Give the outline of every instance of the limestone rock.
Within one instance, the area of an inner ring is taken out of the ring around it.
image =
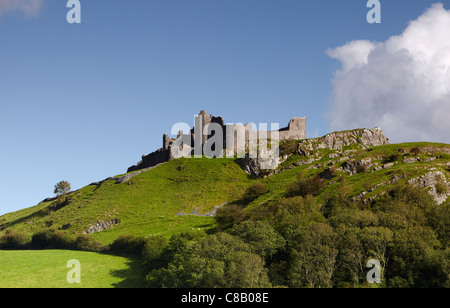
[[[449,196],[449,190],[450,184],[447,180],[443,172],[435,170],[432,170],[422,176],[414,178],[409,180],[408,183],[419,187],[427,189],[428,192],[439,205],[445,202]],[[444,192],[440,192],[438,188],[437,189],[438,185],[448,188]]]
[[[333,132],[323,137],[312,139],[303,140],[303,141],[299,143],[298,152],[301,155],[306,156],[315,150],[320,149],[342,150],[343,147],[355,144],[359,144],[363,148],[367,148],[375,146],[390,144],[389,140],[380,128],[377,127],[372,129],[357,129],[349,131]]]

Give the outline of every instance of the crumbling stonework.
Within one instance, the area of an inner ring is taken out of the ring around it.
[[[203,109],[195,119],[195,124],[188,134],[179,131],[177,138],[170,138],[165,133],[163,136],[163,144],[161,148],[154,152],[147,155],[143,155],[141,161],[135,165],[128,168],[128,172],[139,170],[151,167],[161,163],[166,162],[174,158],[173,154],[177,149],[181,140],[187,150],[189,155],[203,155],[203,147],[207,142],[213,138],[222,142],[224,152],[231,151],[234,153],[247,150],[239,147],[241,141],[247,146],[257,146],[251,143],[258,139],[265,139],[269,140],[275,138],[279,140],[294,139],[306,139],[306,118],[295,118],[291,119],[287,127],[272,131],[266,130],[254,130],[251,123],[245,125],[233,124],[226,124],[222,118],[207,114]],[[215,135],[222,132],[222,135]],[[219,129],[214,131],[214,127]]]

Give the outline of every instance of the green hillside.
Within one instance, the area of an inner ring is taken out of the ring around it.
[[[304,177],[312,177],[328,169],[333,170],[333,178],[326,180],[327,185],[319,197],[331,197],[339,192],[341,182],[335,179],[345,179],[350,191],[350,197],[372,198],[380,195],[396,185],[427,174],[431,171],[440,171],[449,179],[450,162],[449,145],[428,143],[409,143],[379,146],[364,150],[357,144],[335,151],[327,149],[316,150],[312,156],[300,156],[295,150],[277,170],[265,178],[249,176],[231,159],[179,159],[170,161],[151,170],[142,173],[121,184],[116,184],[115,180],[105,181],[98,185],[89,185],[69,195],[67,205],[60,207],[57,200],[47,202],[0,217],[0,230],[4,231],[11,229],[30,234],[49,229],[73,236],[81,234],[91,226],[99,222],[108,222],[118,219],[117,223],[107,230],[90,234],[93,238],[105,244],[109,244],[120,235],[131,234],[139,236],[158,235],[168,236],[185,231],[202,229],[214,231],[215,222],[213,217],[194,215],[177,216],[181,211],[187,215],[197,209],[199,214],[207,213],[217,206],[226,203],[239,202],[248,186],[254,182],[266,183],[269,188],[268,192],[250,203],[246,210],[254,209],[275,202],[284,196],[288,185],[297,179],[299,172]],[[338,169],[347,162],[364,162],[361,168],[355,167],[355,175]],[[411,149],[418,149],[417,153],[412,154]]]
[[[13,229],[30,234],[46,229],[52,229],[67,234],[80,234],[99,221],[111,221],[115,219],[120,221],[109,230],[91,235],[106,244],[111,242],[121,234],[148,235],[169,235],[179,232],[194,229],[209,229],[214,228],[214,219],[210,217],[195,216],[191,215],[177,216],[178,212],[190,213],[198,207],[200,213],[205,213],[227,201],[231,201],[239,197],[249,183],[248,177],[232,160],[224,159],[217,160],[205,159],[183,159],[171,161],[147,172],[141,174],[122,184],[115,184],[114,180],[105,181],[99,185],[89,185],[69,195],[67,205],[58,209],[58,201],[48,202],[0,217],[0,229]]]
[[[286,141],[279,146],[283,161],[277,169],[257,175],[248,175],[234,159],[210,159],[204,158],[176,159],[139,174],[120,184],[112,179],[89,185],[69,195],[65,204],[57,200],[50,201],[0,217],[0,245],[5,249],[50,249],[106,250],[134,255],[137,259],[147,286],[160,287],[367,287],[365,264],[371,257],[379,260],[385,273],[381,287],[450,287],[450,145],[431,143],[407,143],[368,147],[356,142],[334,149],[323,147],[323,139],[304,141]],[[0,262],[6,265],[3,271],[16,267],[33,252],[28,250],[11,257],[11,252],[0,251]],[[22,269],[18,275],[30,276],[34,270]],[[95,262],[103,262],[109,255],[98,254]],[[50,264],[41,264],[40,271],[52,271]],[[216,216],[203,215],[217,209]],[[53,258],[53,251],[48,251],[49,258]],[[112,285],[106,278],[105,286]]]

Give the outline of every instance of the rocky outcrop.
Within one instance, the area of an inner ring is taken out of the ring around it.
[[[342,150],[345,146],[358,145],[363,148],[367,148],[375,146],[390,144],[389,140],[380,128],[377,127],[372,129],[358,129],[349,131],[333,132],[323,137],[303,140],[299,144],[298,149],[299,155],[308,156],[314,151],[319,149]]]
[[[424,175],[409,180],[408,183],[422,188],[426,189],[427,191],[433,198],[437,203],[437,204],[441,204],[445,202],[449,196],[449,190],[450,184],[447,180],[446,177],[442,171],[432,170]]]
[[[90,234],[110,229],[112,227],[120,222],[120,220],[118,219],[113,219],[115,220],[107,221],[98,221],[83,232],[85,234]]]
[[[371,129],[359,129],[348,131],[335,132],[319,138],[298,140],[297,153],[293,153],[295,147],[290,154],[298,154],[307,158],[314,155],[317,150],[322,149],[326,149],[343,152],[339,153],[334,153],[328,155],[336,158],[342,156],[339,160],[344,160],[349,159],[350,154],[358,150],[355,149],[344,149],[344,147],[351,146],[356,146],[361,149],[366,149],[371,147],[390,144],[389,140],[380,128],[375,128]],[[244,158],[237,159],[236,161],[246,173],[255,176],[259,176],[265,173],[277,173],[277,170],[265,170],[261,165],[261,159],[255,158],[249,158],[248,155]],[[351,174],[352,175],[371,167],[371,160],[350,161],[344,163],[340,170]],[[298,166],[300,164],[310,164],[316,160],[320,160],[320,157],[310,157],[309,159],[288,167],[288,169]],[[290,156],[288,154],[287,157],[282,157],[271,163],[276,164],[280,164]]]

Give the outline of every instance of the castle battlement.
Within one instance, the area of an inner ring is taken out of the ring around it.
[[[127,172],[130,172],[154,166],[161,163],[166,162],[174,158],[172,152],[172,146],[179,146],[180,141],[186,146],[190,154],[203,155],[203,145],[213,138],[222,142],[224,151],[232,151],[236,152],[239,147],[239,141],[244,141],[244,144],[250,146],[250,143],[256,141],[263,136],[269,140],[275,138],[280,141],[290,139],[300,140],[301,139],[306,139],[306,118],[298,117],[291,119],[287,127],[270,131],[266,129],[259,130],[255,130],[252,123],[244,124],[225,124],[223,118],[207,114],[203,109],[195,119],[194,128],[184,132],[179,131],[176,138],[170,138],[167,134],[163,134],[162,147],[156,151],[147,155],[143,155],[141,161],[136,165],[130,167]],[[218,131],[222,135],[216,135]]]

